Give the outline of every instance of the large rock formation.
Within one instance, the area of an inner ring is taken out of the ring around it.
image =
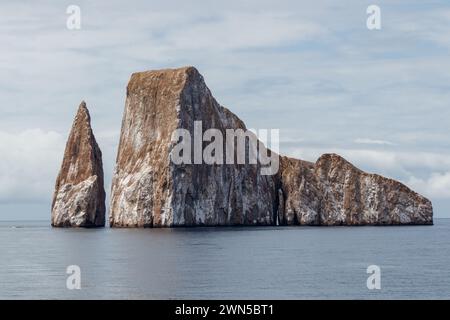
[[[178,69],[145,72],[133,74],[127,88],[127,95],[115,172],[113,179],[111,197],[110,226],[115,227],[147,227],[209,225],[273,224],[276,211],[276,189],[273,177],[261,175],[258,165],[224,165],[190,164],[176,165],[170,159],[169,153],[175,144],[172,140],[172,134],[176,128],[184,128],[193,134],[195,121],[202,121],[203,132],[209,128],[218,128],[223,134],[227,128],[240,128],[246,130],[243,122],[228,110],[218,104],[205,84],[202,77],[194,67]]]
[[[429,200],[411,190],[400,182],[377,175],[363,172],[338,155],[334,154],[324,154],[314,163],[285,157],[281,157],[281,167],[279,175],[279,183],[280,204],[279,215],[281,224],[294,225],[298,224],[307,225],[381,225],[404,224],[432,224],[432,206]]]
[[[105,195],[103,178],[102,154],[98,146],[91,128],[89,112],[84,101],[79,106],[66,146],[63,161],[56,183],[52,206],[52,219],[51,224],[55,227],[102,227],[105,223]]]
[[[279,172],[274,175],[261,175],[261,164],[175,164],[169,157],[177,142],[172,139],[173,130],[184,129],[193,136],[195,135],[195,121],[202,121],[201,133],[210,128],[215,128],[225,135],[225,129],[245,129],[243,122],[234,114],[217,103],[198,71],[192,67],[143,72],[133,74],[127,88],[127,94],[116,166],[112,184],[110,222],[111,227],[157,227],[211,225],[274,225],[279,224],[334,225],[395,224],[432,224],[432,207],[429,201],[398,182],[376,175],[364,173],[337,155],[324,155],[315,163],[281,157]]]

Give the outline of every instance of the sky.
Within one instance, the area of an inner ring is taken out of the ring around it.
[[[247,1],[83,1],[0,1],[0,220],[50,219],[50,209],[55,180],[62,160],[66,140],[78,105],[84,99],[91,113],[93,130],[103,153],[106,189],[109,194],[124,106],[126,85],[133,72],[193,65],[200,71],[216,99],[239,116],[250,129],[280,129],[280,150],[284,154],[314,161],[323,153],[336,152],[362,169],[399,180],[432,200],[436,217],[450,217],[450,16],[450,4],[446,1],[419,0],[375,1],[354,0],[278,1],[253,0]],[[366,11],[369,4],[380,7],[381,30],[368,30],[366,23],[369,16]],[[80,29],[68,29],[66,9],[72,4],[80,8]]]

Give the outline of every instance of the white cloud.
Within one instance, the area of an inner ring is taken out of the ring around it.
[[[263,47],[273,47],[320,35],[324,33],[324,28],[318,24],[303,20],[298,20],[296,16],[291,14],[274,12],[268,13],[234,13],[228,13],[205,20],[198,17],[198,21],[173,30],[167,34],[165,41],[172,49],[219,50],[228,50],[245,49]]]
[[[442,173],[432,173],[428,178],[424,179],[413,177],[411,177],[407,183],[409,185],[413,188],[422,193],[436,198],[445,198],[450,199],[450,171]]]
[[[390,142],[390,141],[373,139],[365,138],[359,138],[354,140],[354,142],[358,144],[366,144],[383,145],[394,145],[394,143]]]
[[[44,131],[40,129],[32,129],[17,133],[12,133],[0,131],[0,152],[1,156],[0,167],[0,203],[17,202],[47,202],[51,201],[52,194],[56,177],[64,151],[64,138],[60,134],[50,131]]]
[[[433,42],[441,46],[450,47],[450,36],[448,32],[448,26],[450,22],[450,10],[443,6],[438,6],[438,7],[418,12],[414,11],[403,15],[397,16],[392,26],[393,30],[401,32],[409,37],[413,37],[422,41]]]

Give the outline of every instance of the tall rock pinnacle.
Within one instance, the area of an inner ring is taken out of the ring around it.
[[[171,159],[171,154],[176,147],[172,135],[174,131],[181,129],[189,136],[196,136],[196,123],[201,122],[200,136],[211,128],[223,134],[229,129],[246,130],[244,123],[235,115],[215,100],[199,72],[193,66],[182,68],[142,72],[133,74],[128,84],[124,115],[111,193],[110,222],[111,227],[150,227],[238,225],[365,225],[404,224],[432,224],[433,214],[431,202],[399,182],[373,174],[364,173],[338,155],[323,155],[314,163],[280,156],[279,169],[275,175],[261,175],[260,164],[189,163],[175,164]]]
[[[171,162],[169,154],[174,145],[170,138],[174,130],[182,128],[191,133],[194,129],[194,121],[202,121],[204,131],[210,128],[216,128],[224,133],[226,128],[240,128],[245,130],[245,126],[241,120],[227,109],[219,105],[212,95],[199,72],[193,66],[177,69],[170,69],[137,73],[133,74],[128,85],[125,111],[123,120],[115,173],[113,177],[111,197],[110,226],[115,227],[157,227],[211,225],[243,225],[248,224],[270,225],[274,223],[276,201],[275,182],[271,176],[262,176],[257,165],[217,165],[189,164],[177,165]]]
[[[80,105],[71,129],[66,146],[63,160],[59,174],[56,181],[55,190],[53,198],[51,224],[55,227],[101,227],[105,225],[105,201],[104,180],[102,162],[102,154],[93,134],[90,121],[90,115],[84,100]]]

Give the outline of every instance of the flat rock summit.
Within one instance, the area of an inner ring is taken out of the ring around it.
[[[275,175],[261,175],[260,164],[175,164],[169,157],[176,143],[171,137],[175,129],[183,129],[195,136],[194,122],[202,121],[202,132],[214,128],[225,134],[226,129],[246,129],[244,123],[234,114],[215,100],[199,72],[193,66],[183,68],[141,72],[132,75],[128,85],[115,171],[113,176],[109,219],[111,227],[161,227],[239,225],[376,225],[433,224],[433,209],[430,201],[399,182],[374,174],[363,172],[335,153],[322,155],[315,163],[279,156],[279,169]],[[68,166],[76,160],[75,155],[71,154],[57,185],[58,191],[69,182],[73,185],[99,175],[97,170],[76,174]],[[55,223],[67,223],[58,212],[63,212],[59,205],[67,192],[55,193],[54,209]],[[103,207],[97,203],[91,207],[91,218],[79,219],[94,224],[98,213],[99,224]],[[91,187],[92,198],[101,200],[98,189]],[[94,150],[93,143],[87,140],[88,148]],[[78,189],[87,190],[83,183]]]
[[[193,226],[260,225],[388,225],[433,224],[433,209],[430,201],[398,181],[362,171],[337,154],[324,154],[314,163],[281,156],[259,143],[257,151],[276,158],[276,173],[263,175],[261,162],[188,162],[178,163],[171,158],[180,141],[174,138],[174,132],[184,131],[183,140],[200,135],[203,139],[211,130],[224,137],[229,130],[246,132],[245,124],[234,114],[216,101],[200,73],[193,67],[133,73],[127,87],[126,99],[115,169],[112,182],[109,221],[111,227],[170,227]],[[91,120],[86,104],[82,101],[75,118],[67,143],[61,168],[56,183],[52,206],[52,225],[56,227],[100,227],[105,225],[105,195],[103,178],[102,155],[91,129]],[[193,150],[180,152],[182,156],[194,157],[212,142],[217,146],[229,147],[229,141],[218,140],[215,134],[209,141],[202,140]],[[257,150],[244,143],[246,152]],[[215,148],[211,155],[221,158]]]

